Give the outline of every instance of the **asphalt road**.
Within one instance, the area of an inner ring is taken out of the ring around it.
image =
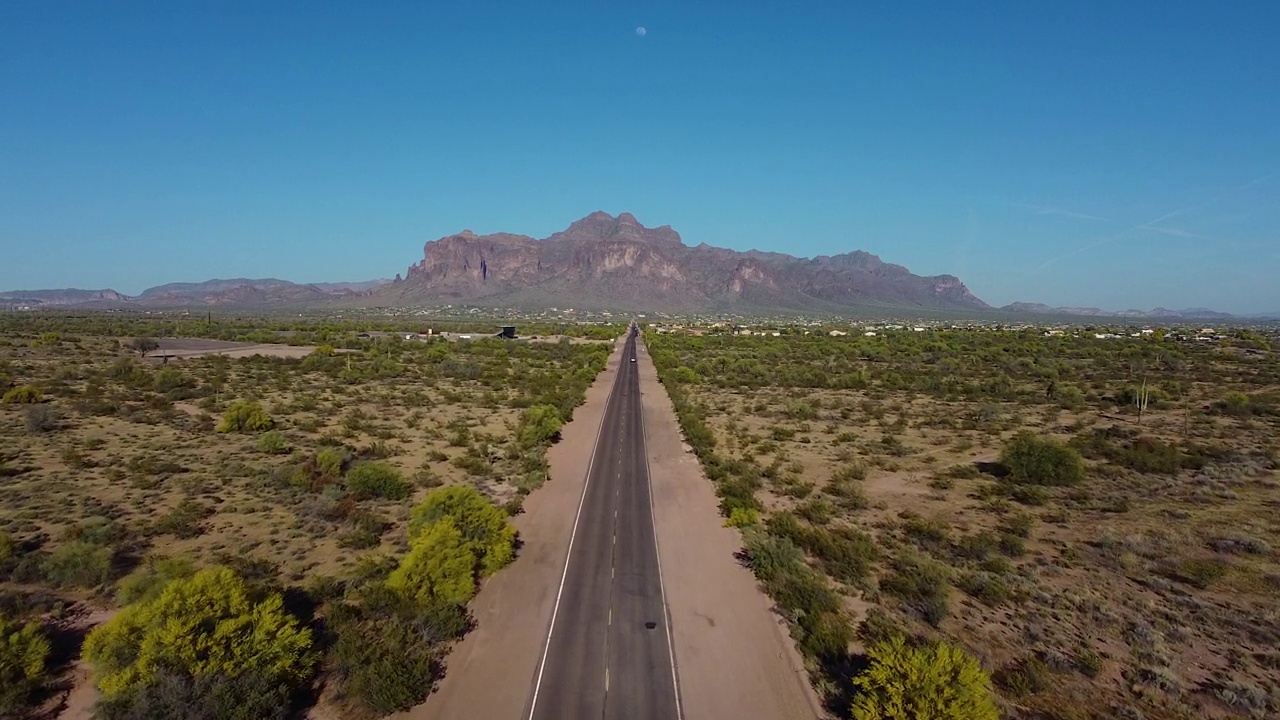
[[[628,335],[618,375],[608,401],[577,516],[560,588],[526,716],[532,720],[585,720],[614,719],[677,720],[681,718],[673,654],[656,541],[642,417],[637,364],[630,362],[636,351],[635,335]]]

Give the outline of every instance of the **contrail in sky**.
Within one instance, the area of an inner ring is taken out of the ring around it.
[[[1110,219],[1097,216],[1061,208],[1020,203],[1010,203],[1011,206],[1029,210],[1041,215],[1055,215],[1106,222],[1110,222]]]
[[[1200,203],[1172,211],[1153,219],[1133,226],[1116,234],[1096,239],[1063,255],[1051,258],[1040,265],[1036,270],[1043,270],[1050,266],[1087,250],[1111,243],[1122,238],[1127,234],[1135,230],[1153,232],[1174,236],[1220,242],[1220,239],[1192,233],[1174,228],[1154,227],[1157,223],[1211,206],[1225,198],[1268,181],[1280,175],[1280,173],[1271,173],[1229,189],[1210,199]]]

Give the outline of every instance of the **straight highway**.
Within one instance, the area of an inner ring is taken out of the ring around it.
[[[655,530],[640,397],[639,375],[635,359],[637,330],[634,326],[627,336],[620,367],[606,407],[571,536],[568,553],[542,655],[532,689],[526,715],[529,720],[681,720],[681,710]]]

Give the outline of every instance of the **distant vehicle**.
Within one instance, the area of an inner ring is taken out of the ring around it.
[[[634,357],[633,357],[629,360],[633,363],[636,362],[636,358]]]

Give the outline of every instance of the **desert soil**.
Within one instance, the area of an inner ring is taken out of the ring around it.
[[[303,358],[315,351],[316,346],[295,346],[283,344],[255,343],[224,341],[194,338],[166,338],[157,340],[159,347],[148,358],[157,361],[167,357],[174,359],[200,357],[211,355],[224,355],[231,358],[251,357],[255,355],[285,358]]]
[[[560,442],[549,449],[550,481],[524,499],[524,512],[513,519],[522,543],[516,561],[486,582],[470,605],[478,626],[449,653],[445,676],[424,704],[392,717],[408,720],[471,720],[475,718],[520,718],[526,709],[551,619],[557,588],[563,571],[574,520],[607,401],[621,360],[622,342],[618,342],[606,368],[587,391],[585,403],[575,410],[572,421],[563,428]]]
[[[735,554],[743,547],[738,530],[724,527],[713,484],[703,473],[695,455],[683,441],[675,410],[642,343],[638,356],[645,431],[662,573],[670,617],[682,703],[687,718],[734,718],[738,720],[796,720],[822,717],[820,701],[808,682],[806,670],[783,621],[772,612],[772,602],[761,592],[752,573],[736,561]]]

